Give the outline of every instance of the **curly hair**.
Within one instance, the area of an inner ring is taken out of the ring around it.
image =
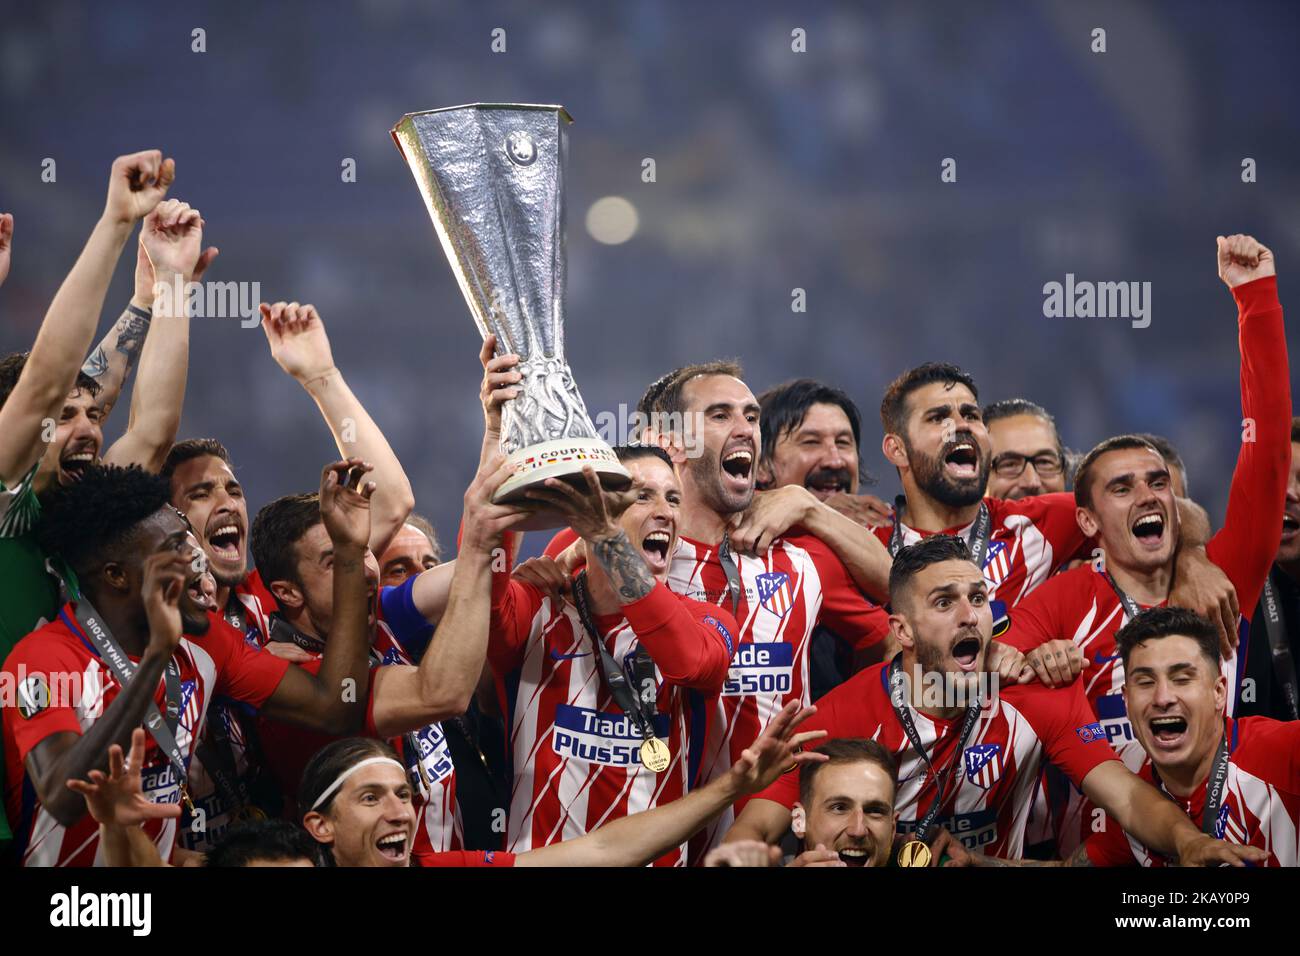
[[[169,483],[159,476],[145,471],[139,466],[92,465],[83,470],[78,482],[52,490],[43,501],[43,517],[37,529],[38,543],[47,554],[61,558],[85,581],[90,573],[107,562],[122,560],[129,556],[139,537],[139,525],[162,509],[169,508]]]

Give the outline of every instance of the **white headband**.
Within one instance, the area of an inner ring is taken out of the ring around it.
[[[401,770],[404,775],[407,769],[393,758],[385,756],[373,756],[360,761],[342,772],[327,789],[323,791],[312,806],[309,812],[316,810],[334,794],[351,775],[366,766],[381,763],[389,763]]]

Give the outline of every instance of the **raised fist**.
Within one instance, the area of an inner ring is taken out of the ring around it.
[[[112,165],[104,216],[118,223],[133,223],[150,213],[164,197],[175,177],[175,163],[171,158],[164,159],[159,150],[149,150],[116,158]]]
[[[188,277],[193,275],[200,256],[203,221],[199,211],[178,200],[167,200],[160,203],[146,216],[142,227],[140,241],[156,275],[178,273]]]
[[[1217,249],[1218,274],[1230,289],[1251,281],[1276,274],[1273,252],[1250,236],[1238,234],[1227,237],[1220,236],[1216,239]]]

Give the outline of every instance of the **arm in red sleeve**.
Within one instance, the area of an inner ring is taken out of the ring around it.
[[[541,606],[543,594],[531,585],[512,578],[508,567],[501,568],[494,562],[492,574],[492,596],[487,659],[494,673],[499,676],[509,673],[519,666],[531,629],[532,620]]]
[[[857,651],[875,646],[889,634],[888,615],[862,592],[839,557],[825,544],[816,537],[801,535],[789,541],[805,549],[813,559],[822,589],[822,602],[818,622],[825,626]]]
[[[642,598],[623,606],[623,612],[639,641],[647,650],[668,683],[714,693],[720,692],[726,676],[738,629],[732,615],[722,608],[689,600],[673,593],[661,582],[656,582],[652,590]]]
[[[1072,636],[1063,632],[1059,616],[1065,592],[1069,587],[1077,570],[1052,577],[1032,592],[1009,611],[1010,628],[996,640],[1025,653],[1051,640],[1068,639]]]
[[[1224,570],[1237,590],[1242,612],[1248,615],[1257,603],[1274,556],[1284,507],[1291,453],[1290,428],[1292,415],[1287,352],[1282,308],[1277,295],[1275,275],[1245,283],[1231,290],[1239,308],[1240,385],[1244,433],[1231,484],[1224,526],[1206,547],[1209,558]]]
[[[555,559],[580,537],[570,528],[563,528],[554,535],[542,553],[547,557]]]

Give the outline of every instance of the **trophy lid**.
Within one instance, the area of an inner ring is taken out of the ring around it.
[[[498,103],[473,103],[412,112],[404,115],[389,132],[399,150],[403,151],[398,135],[398,129],[402,123],[414,117],[432,114],[462,110],[531,110],[556,112],[565,123],[573,123],[573,118],[566,108],[558,104],[520,104]]]

